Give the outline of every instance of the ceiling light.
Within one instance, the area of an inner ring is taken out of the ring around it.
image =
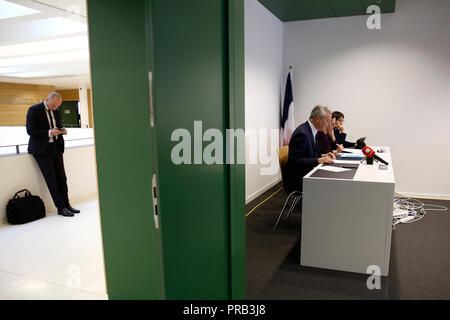
[[[20,44],[0,46],[0,58],[16,57],[30,55],[35,55],[39,54],[73,50],[82,49],[88,49],[88,36],[79,36],[77,37],[71,37],[60,39],[49,40],[32,42]]]
[[[40,11],[33,9],[14,3],[4,0],[0,0],[0,20],[3,19],[13,18],[17,17],[26,16],[28,15],[40,13]]]
[[[74,75],[78,76],[83,75],[87,75],[89,74],[89,70],[83,70],[79,68],[75,68],[77,69],[58,70],[54,71],[39,71],[35,72],[15,73],[10,75],[10,76],[18,78],[42,78],[51,77],[70,76]],[[7,76],[9,75],[4,75]]]
[[[68,52],[55,53],[38,55],[10,58],[6,58],[0,59],[0,67],[10,67],[28,65],[32,65],[50,63],[63,62],[68,61],[89,60],[89,50],[85,49],[86,50],[79,50]]]

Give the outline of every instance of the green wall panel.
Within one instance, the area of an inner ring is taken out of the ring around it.
[[[336,16],[346,16],[361,15],[365,14],[364,6],[361,0],[327,0]]]
[[[171,161],[171,150],[178,142],[171,142],[171,134],[175,129],[184,128],[190,131],[194,142],[194,121],[202,121],[204,131],[213,127],[224,132],[227,125],[227,57],[226,0],[196,0],[186,1],[164,0],[153,0],[152,6],[153,61],[154,97],[158,143],[158,156],[160,184],[161,220],[166,290],[167,299],[230,299],[229,234],[229,190],[228,171],[226,165],[208,165],[204,164],[176,165]],[[195,156],[192,149],[192,161]]]
[[[95,124],[96,150],[101,220],[108,294],[110,299],[160,299],[164,297],[159,241],[159,235],[154,226],[152,200],[152,175],[155,171],[156,165],[153,159],[154,139],[149,122],[149,89],[148,72],[146,4],[145,0],[133,0],[132,4],[127,4],[120,0],[88,0],[89,37],[90,41],[92,86]]]
[[[383,0],[381,4],[380,4],[375,0],[360,0],[363,2],[364,6],[364,10],[366,13],[367,8],[371,5],[378,5],[380,8],[382,13],[391,13],[395,12],[396,5],[396,1],[394,0]]]
[[[327,1],[328,0],[316,0],[312,1],[308,0],[291,0],[295,3],[308,18],[308,19],[317,18],[323,18],[327,17],[336,16],[335,15]]]
[[[230,204],[230,265],[231,299],[245,299],[246,295],[246,241],[245,200],[245,164],[228,165]],[[244,0],[229,0],[228,5],[228,41],[229,99],[228,126],[231,128],[240,128],[245,129],[245,54],[244,49],[245,45],[244,36]],[[245,145],[235,145],[235,152],[245,154]]]
[[[300,20],[307,19],[307,17],[298,7],[292,0],[259,0],[260,4],[261,3],[267,8],[276,16],[281,20],[284,21]]]

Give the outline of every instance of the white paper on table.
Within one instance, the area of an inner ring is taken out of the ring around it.
[[[362,162],[359,160],[334,160],[334,163],[339,164],[359,164]]]
[[[343,168],[339,167],[327,166],[323,166],[318,169],[332,172],[342,172],[349,171],[352,169]]]
[[[348,152],[352,154],[356,154],[361,155],[363,154],[362,150],[358,149],[356,149],[344,148],[343,151]]]

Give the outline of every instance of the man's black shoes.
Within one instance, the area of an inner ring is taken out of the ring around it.
[[[80,210],[78,210],[72,207],[73,206],[68,206],[67,209],[71,212],[75,214],[81,213],[80,212]]]
[[[66,208],[59,209],[58,207],[58,215],[61,215],[65,217],[73,217],[74,215],[75,214]]]

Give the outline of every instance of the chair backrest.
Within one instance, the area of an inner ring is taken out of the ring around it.
[[[289,146],[284,146],[279,149],[279,160],[281,172],[282,180],[284,189],[288,192],[286,180],[287,170],[286,168],[287,166],[289,151]]]
[[[280,167],[282,168],[287,164],[289,151],[289,146],[284,146],[279,149],[279,159]]]

